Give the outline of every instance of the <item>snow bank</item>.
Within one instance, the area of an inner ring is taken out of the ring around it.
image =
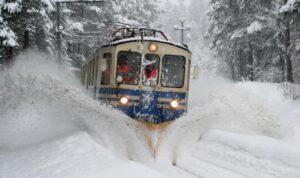
[[[115,156],[114,153],[109,151],[102,146],[98,144],[85,132],[79,132],[79,133],[64,137],[54,141],[49,141],[46,143],[33,146],[21,150],[10,152],[0,153],[0,162],[5,164],[0,166],[0,171],[1,177],[18,178],[48,177],[63,178],[88,178],[97,177],[114,178],[118,177],[127,178],[153,178],[151,177],[163,178],[164,176],[153,170],[147,167],[132,161],[122,160]]]
[[[261,177],[265,178],[284,177],[300,177],[300,153],[297,151],[300,150],[299,118],[300,114],[298,104],[284,98],[281,91],[277,85],[273,84],[253,83],[247,82],[234,84],[221,78],[213,77],[204,78],[203,75],[200,80],[191,82],[191,93],[189,107],[189,112],[187,115],[173,123],[166,132],[158,153],[158,161],[165,164],[172,164],[181,169],[192,172],[196,175],[213,178],[224,177]]]
[[[8,70],[1,74],[0,83],[0,123],[0,146],[1,150],[16,149],[26,146],[45,142],[80,131],[86,131],[100,144],[114,152],[117,155],[125,159],[147,160],[152,158],[145,145],[136,133],[137,124],[131,120],[125,117],[119,112],[110,109],[93,100],[82,92],[80,83],[75,77],[66,72],[64,67],[58,67],[53,60],[44,55],[33,52],[29,52],[22,55],[18,58],[16,63]]]

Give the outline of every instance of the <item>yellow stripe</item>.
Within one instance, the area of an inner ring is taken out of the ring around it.
[[[158,102],[170,102],[174,99],[171,98],[158,98]],[[181,103],[186,103],[185,99],[179,99],[178,102]]]
[[[176,108],[172,108],[170,105],[166,104],[158,104],[158,107],[165,107],[163,108],[168,109],[180,110],[184,110],[187,108],[185,106],[181,105],[180,105]]]
[[[111,98],[115,99],[120,98],[124,96],[129,98],[129,100],[138,100],[141,98],[138,96],[124,95],[119,95],[119,96],[112,94],[99,94],[99,97],[102,98]]]
[[[129,102],[128,104],[124,105],[117,101],[114,101],[110,103],[115,106],[126,106],[124,107],[137,105],[139,104],[135,102]]]

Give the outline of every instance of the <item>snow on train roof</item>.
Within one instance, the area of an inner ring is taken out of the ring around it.
[[[164,43],[170,44],[178,47],[183,48],[187,50],[189,50],[188,47],[178,43],[173,42],[158,38],[152,37],[143,37],[143,40],[146,41],[154,41]],[[141,36],[137,36],[135,37],[125,38],[118,40],[113,41],[108,44],[109,45],[116,45],[128,42],[132,42],[141,41]]]

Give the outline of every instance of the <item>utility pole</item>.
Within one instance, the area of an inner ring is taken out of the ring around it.
[[[187,27],[184,26],[185,20],[183,17],[181,20],[180,18],[180,28],[179,26],[175,26],[174,29],[174,30],[182,32],[181,33],[181,44],[184,44],[184,31],[192,30],[190,29],[192,28],[187,26]]]
[[[103,3],[106,1],[102,0],[82,0],[78,1],[70,0],[58,0],[56,1],[57,15],[57,24],[56,28],[57,42],[57,46],[58,62],[61,63],[62,63],[62,52],[61,47],[62,42],[61,29],[62,31],[61,22],[61,13],[60,15],[61,9],[61,4],[72,4],[95,3]]]
[[[56,2],[57,12],[57,25],[56,29],[57,41],[57,47],[58,61],[59,63],[63,62],[61,60],[61,31],[60,18],[61,14],[60,16],[60,8],[61,2]]]

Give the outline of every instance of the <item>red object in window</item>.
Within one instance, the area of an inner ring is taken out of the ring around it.
[[[117,68],[117,72],[120,73],[128,73],[129,71],[129,66],[126,64],[120,64]]]
[[[146,79],[152,78],[156,78],[157,76],[157,70],[155,66],[154,66],[150,68],[146,67],[144,73],[145,73]]]

